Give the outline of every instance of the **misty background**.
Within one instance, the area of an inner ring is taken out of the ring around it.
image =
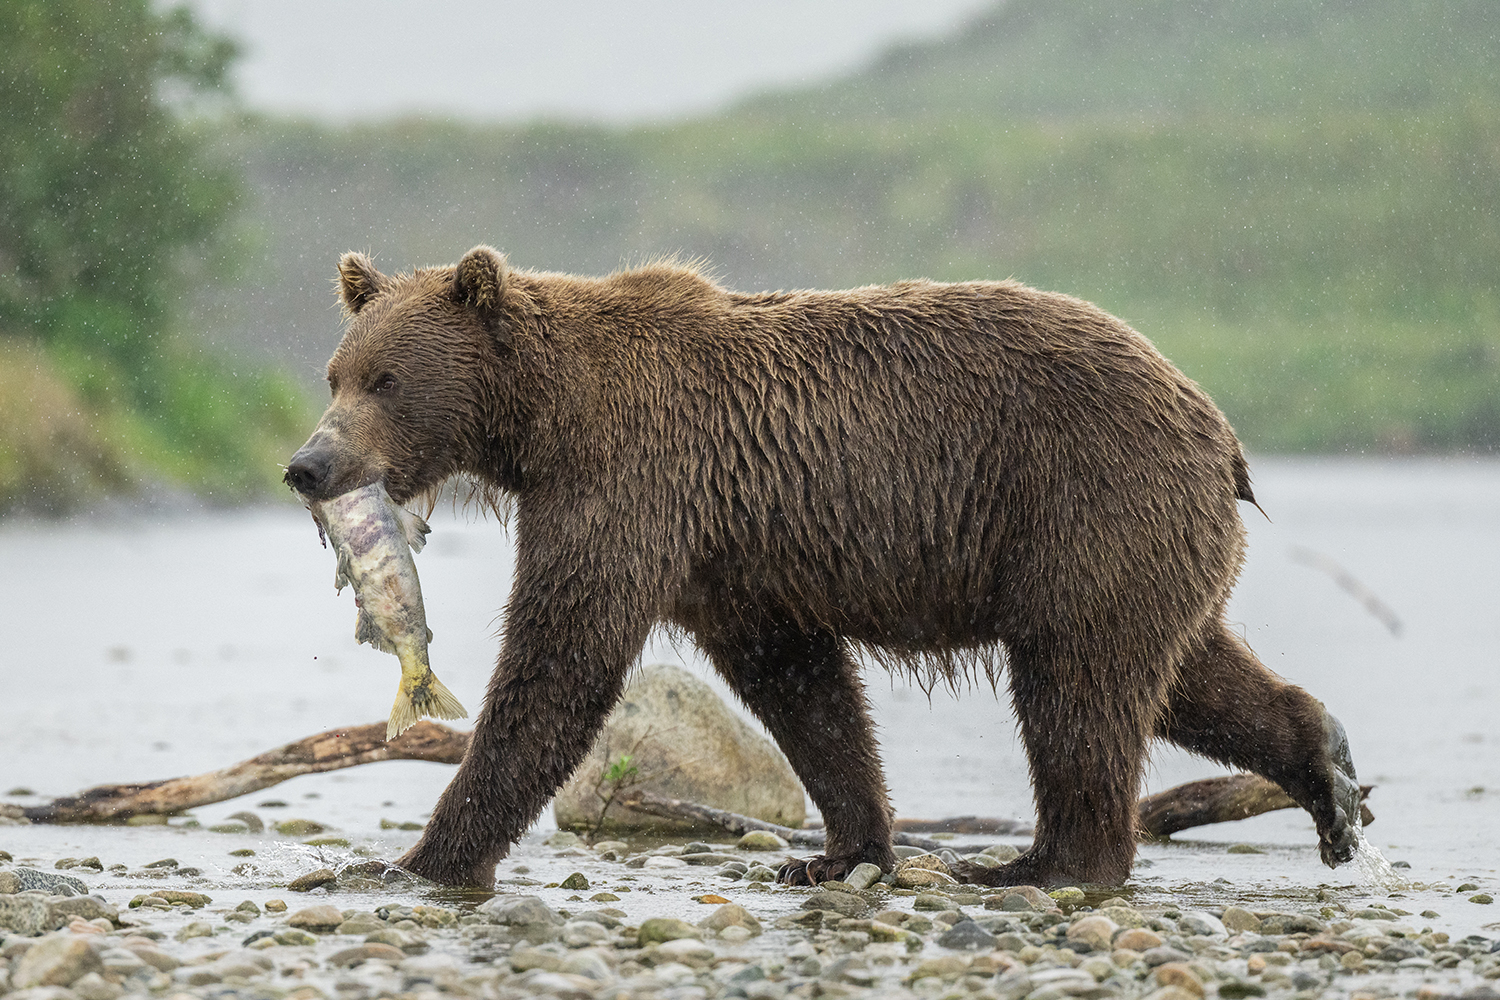
[[[688,4],[451,4],[199,0],[184,9],[134,2],[24,0],[5,8],[0,174],[0,510],[65,511],[101,497],[178,490],[223,503],[275,493],[279,468],[321,406],[321,370],[341,331],[330,282],[340,253],[362,249],[388,272],[451,262],[480,241],[502,249],[516,268],[603,273],[669,254],[698,260],[730,288],[842,287],[907,278],[1012,278],[1090,299],[1135,325],[1217,400],[1253,454],[1492,454],[1500,432],[1500,7],[1488,2],[1138,0],[1116,3],[1009,2]]]

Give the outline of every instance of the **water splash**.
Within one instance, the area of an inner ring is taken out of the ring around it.
[[[1406,883],[1376,847],[1365,837],[1362,823],[1355,821],[1356,844],[1352,864],[1366,883],[1386,891],[1396,891],[1407,887]]]

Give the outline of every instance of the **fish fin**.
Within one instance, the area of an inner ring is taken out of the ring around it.
[[[337,555],[335,581],[336,593],[341,593],[342,589],[351,582],[349,574],[351,567],[350,559],[347,552],[335,546]]]
[[[434,636],[432,631],[429,626],[426,630],[426,640],[429,645],[433,642]]]
[[[411,684],[404,675],[388,720],[387,740],[392,739],[412,726],[424,716],[446,719],[467,718],[467,712],[452,693],[429,670],[424,680]]]
[[[419,721],[420,717],[404,682],[400,686],[388,720],[387,733],[387,741],[391,740]]]
[[[355,636],[357,643],[367,643],[379,651],[396,654],[397,650],[380,627],[374,618],[361,608],[358,613]]]
[[[421,553],[426,543],[426,536],[431,530],[427,522],[421,517],[403,508],[395,506],[396,515],[406,540],[414,553]]]
[[[433,673],[429,673],[426,685],[426,700],[417,702],[418,710],[422,715],[448,720],[467,718],[467,712],[458,700]]]

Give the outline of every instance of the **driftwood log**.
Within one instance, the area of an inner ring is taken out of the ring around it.
[[[753,830],[768,831],[776,834],[792,845],[819,847],[826,842],[826,831],[820,828],[791,828],[697,803],[674,799],[646,790],[631,790],[616,801],[638,811],[666,818],[722,827],[731,834],[740,835]],[[911,833],[898,831],[892,835],[894,844],[911,846],[931,851],[941,846],[937,841]]]
[[[0,815],[37,823],[120,822],[138,814],[168,815],[252,793],[294,777],[389,760],[420,760],[457,765],[467,748],[470,734],[430,721],[421,721],[393,740],[385,740],[386,721],[314,734],[218,771],[139,784],[102,785],[37,806],[0,805]],[[1278,786],[1256,775],[1239,774],[1180,785],[1140,800],[1138,825],[1144,837],[1163,837],[1190,827],[1243,818],[1296,805]],[[632,789],[617,799],[641,811],[718,826],[738,835],[751,830],[769,830],[798,845],[819,846],[825,837],[823,830],[788,828],[696,803],[673,799],[642,789]],[[895,843],[933,849],[937,843],[917,834],[943,832],[969,834],[1030,835],[1031,827],[1018,821],[967,816],[940,820],[897,820]],[[1367,807],[1361,805],[1365,825],[1374,821]],[[1371,786],[1361,786],[1362,796],[1368,796]]]
[[[223,769],[198,775],[137,784],[103,785],[41,805],[6,809],[34,823],[79,823],[121,821],[135,815],[176,813],[252,793],[300,775],[336,770],[386,760],[422,760],[457,765],[468,745],[470,735],[430,721],[421,721],[393,740],[386,741],[386,722],[327,731],[285,745]]]

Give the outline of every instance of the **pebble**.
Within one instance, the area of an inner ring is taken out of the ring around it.
[[[323,824],[311,820],[299,818],[292,818],[274,823],[274,830],[284,836],[299,837],[310,836],[322,833],[327,829]]]
[[[345,918],[340,910],[332,905],[318,905],[293,912],[286,918],[289,926],[311,931],[332,931],[342,924]]]
[[[321,868],[305,874],[294,879],[286,886],[289,890],[297,892],[308,892],[325,885],[336,880],[338,876],[331,868]]]
[[[1120,926],[1106,916],[1095,916],[1086,916],[1073,922],[1066,932],[1066,938],[1070,941],[1087,943],[1092,950],[1105,950],[1109,948]]]
[[[640,945],[644,946],[654,943],[662,943],[684,938],[698,938],[701,930],[686,922],[677,918],[657,917],[646,920],[640,925],[637,937]]]
[[[63,933],[44,938],[31,947],[22,955],[12,971],[10,984],[18,990],[39,986],[67,986],[86,974],[103,968],[102,960],[86,936]]]
[[[942,947],[958,950],[972,950],[976,949],[993,950],[996,944],[996,937],[981,927],[972,919],[965,919],[954,924],[951,929],[937,938],[937,944]]]

